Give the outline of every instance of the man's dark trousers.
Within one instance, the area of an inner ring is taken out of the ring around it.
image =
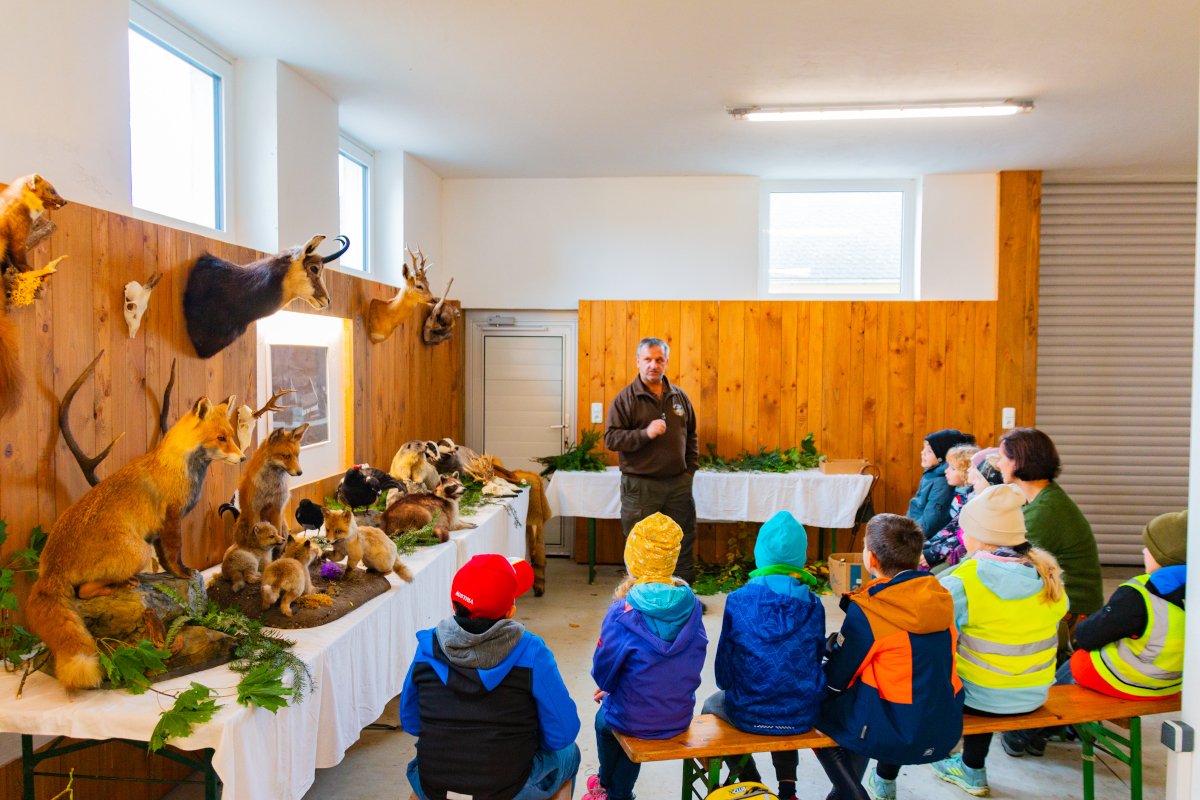
[[[671,478],[658,479],[625,474],[621,475],[621,523],[626,538],[637,523],[658,511],[674,520],[681,527],[683,534],[677,566],[674,574],[691,584],[695,579],[695,562],[694,551],[696,535],[696,510],[692,491],[693,477],[685,472]]]

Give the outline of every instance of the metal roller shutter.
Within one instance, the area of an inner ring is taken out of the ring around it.
[[[1064,464],[1060,482],[1091,522],[1104,564],[1141,564],[1141,528],[1155,515],[1186,507],[1188,464],[1194,278],[1196,263],[1196,183],[1077,183],[1044,185],[1042,195],[1038,351],[1037,423],[1055,440]]]

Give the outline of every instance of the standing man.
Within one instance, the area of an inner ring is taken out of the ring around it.
[[[675,574],[691,584],[695,578],[695,546],[696,512],[692,489],[693,476],[698,467],[699,452],[695,414],[690,400],[681,389],[670,384],[665,375],[670,346],[658,338],[643,338],[638,345],[635,361],[639,375],[615,397],[608,411],[604,441],[607,449],[618,453],[621,478],[622,526],[626,537],[638,522],[656,512],[661,512],[675,521],[684,531]]]

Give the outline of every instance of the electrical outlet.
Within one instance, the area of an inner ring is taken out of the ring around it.
[[[599,402],[591,403],[591,423],[603,423],[603,404]]]
[[[1016,427],[1016,409],[1012,407],[1006,407],[1002,409],[1002,428],[1006,429],[1011,429]]]

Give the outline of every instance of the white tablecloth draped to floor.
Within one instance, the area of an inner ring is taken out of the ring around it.
[[[170,742],[186,749],[214,748],[213,765],[223,783],[223,800],[299,800],[313,783],[315,769],[336,766],[364,727],[377,719],[390,699],[399,694],[415,651],[415,631],[433,626],[450,612],[450,590],[454,572],[472,555],[495,552],[511,557],[525,557],[524,524],[529,498],[527,489],[502,505],[486,506],[469,519],[479,527],[452,534],[452,541],[424,549],[403,559],[415,577],[409,585],[388,574],[392,589],[336,622],[315,628],[281,632],[297,642],[292,651],[308,665],[314,677],[314,690],[304,701],[276,713],[237,705],[233,688],[240,677],[223,666],[157,684],[158,690],[179,690],[196,681],[219,691],[222,707],[210,722],[198,725],[188,739]],[[122,691],[89,691],[70,699],[55,680],[39,673],[28,678],[22,699],[15,699],[18,677],[0,674],[0,730],[9,741],[21,733],[89,739],[125,738],[146,742],[169,700],[151,692],[137,697]],[[507,510],[510,505],[517,514],[519,527]]]
[[[872,479],[870,475],[827,475],[817,470],[806,470],[789,473],[738,472],[729,473],[701,470],[696,473],[693,487],[698,519],[710,521],[737,521],[764,522],[780,510],[789,511],[801,524],[826,528],[849,528],[853,526],[856,513],[870,490]],[[609,467],[605,472],[555,471],[546,493],[553,515],[609,519],[620,519],[620,473],[618,467]]]

